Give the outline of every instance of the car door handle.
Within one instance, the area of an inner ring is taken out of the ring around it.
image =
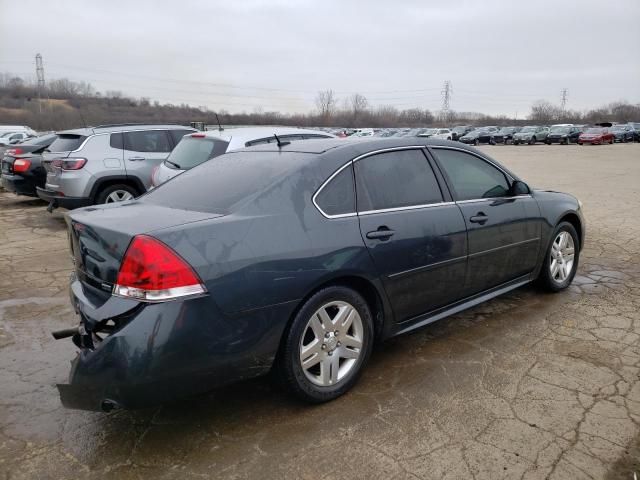
[[[391,230],[387,227],[381,226],[377,230],[369,232],[365,235],[369,239],[374,239],[385,240],[389,238],[395,234],[395,231]]]
[[[133,156],[135,157],[129,157],[128,160],[131,161],[144,161],[145,159],[145,157],[137,156]]]
[[[487,222],[489,217],[485,214],[482,212],[480,212],[474,216],[471,216],[469,219],[470,222],[475,223],[483,224]]]

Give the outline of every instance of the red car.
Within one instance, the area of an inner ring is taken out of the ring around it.
[[[579,137],[578,140],[578,144],[581,145],[585,143],[597,144],[601,144],[608,143],[613,144],[615,141],[615,135],[606,128],[598,127],[587,128]]]

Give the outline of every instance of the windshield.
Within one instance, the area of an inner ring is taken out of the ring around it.
[[[453,130],[453,132],[458,133],[462,133],[466,131],[466,127],[455,127]]]
[[[522,133],[531,133],[536,131],[536,127],[525,127],[519,132]]]
[[[550,131],[552,133],[559,133],[563,134],[565,133],[569,133],[570,129],[567,127],[552,127]]]
[[[585,133],[594,134],[599,134],[603,133],[603,129],[597,128],[588,128]]]
[[[49,146],[48,150],[51,152],[62,152],[73,151],[79,148],[83,141],[87,138],[86,136],[71,134],[60,134],[56,140]]]
[[[192,168],[210,159],[225,153],[229,142],[214,138],[202,137],[184,136],[165,161],[165,164],[171,168],[187,170]]]
[[[515,129],[512,127],[505,127],[501,129],[499,133],[503,133],[501,134],[508,133],[513,133]]]
[[[46,145],[46,144],[51,142],[56,136],[55,134],[46,134],[48,135],[43,135],[39,137],[35,137],[28,139],[21,143],[23,145]]]
[[[614,126],[610,129],[612,130],[617,131],[623,131],[627,128],[624,126]]]
[[[211,213],[227,213],[233,210],[236,205],[261,192],[270,185],[285,178],[307,160],[304,154],[293,152],[271,153],[246,151],[225,154],[210,162],[205,162],[195,168],[177,176],[141,197],[142,202],[174,208]]]

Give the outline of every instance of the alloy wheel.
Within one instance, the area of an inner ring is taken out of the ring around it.
[[[349,303],[342,301],[333,301],[323,305],[310,318],[306,326],[300,342],[299,350],[300,364],[307,379],[316,385],[325,387],[335,385],[347,377],[354,368],[363,350],[364,329],[362,320],[357,310]]]
[[[572,271],[574,262],[575,248],[573,238],[567,231],[560,231],[556,237],[552,245],[550,255],[551,257],[549,266],[551,277],[555,283],[562,283],[568,278]]]
[[[126,201],[134,198],[132,194],[125,190],[115,190],[106,197],[105,203],[112,203]]]

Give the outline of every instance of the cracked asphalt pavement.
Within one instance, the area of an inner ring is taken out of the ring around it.
[[[41,202],[0,192],[0,479],[139,479],[202,478],[231,479],[268,478],[501,479],[631,479],[640,469],[640,143],[605,146],[486,146],[486,150],[533,185],[571,192],[583,201],[587,223],[587,240],[576,281],[568,291],[546,295],[529,286],[408,335],[390,340],[376,350],[360,382],[349,394],[329,404],[308,407],[289,398],[263,377],[155,409],[107,414],[65,410],[60,405],[55,384],[65,380],[75,349],[70,340],[54,341],[49,332],[76,324],[65,289],[71,268],[62,211],[49,215]]]

